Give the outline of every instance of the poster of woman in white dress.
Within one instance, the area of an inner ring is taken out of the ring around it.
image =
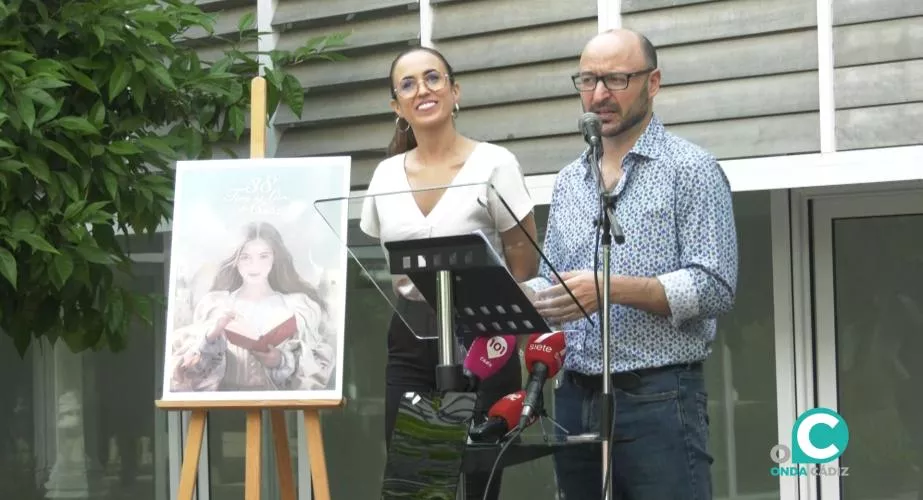
[[[342,364],[345,294],[346,250],[338,235],[346,235],[346,211],[339,214],[342,226],[337,234],[329,229],[330,210],[321,216],[314,210],[314,200],[349,196],[349,158],[295,158],[178,162],[172,236],[163,400],[285,400],[340,399],[342,392]]]

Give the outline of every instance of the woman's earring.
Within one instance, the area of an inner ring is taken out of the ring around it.
[[[397,129],[399,130],[406,133],[410,128],[410,123],[405,120],[404,120],[407,125],[405,126],[407,127],[401,127],[400,122],[402,118],[401,116],[397,116],[395,121]]]
[[[459,105],[457,101],[456,101],[454,106],[454,110],[451,117],[456,118],[459,112]]]

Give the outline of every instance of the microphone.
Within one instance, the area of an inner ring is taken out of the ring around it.
[[[600,192],[605,192],[605,187],[603,182],[603,178],[599,162],[602,156],[601,139],[601,121],[598,115],[592,112],[586,112],[578,119],[578,128],[582,133],[585,141],[591,148],[593,172],[596,178]],[[624,242],[624,235],[622,229],[615,218],[614,207],[614,197],[610,199],[607,196],[606,201],[600,200],[603,207],[603,217],[608,218],[616,243],[620,244]],[[602,224],[603,220],[598,220],[597,225]]]
[[[599,154],[599,149],[601,134],[601,121],[598,115],[592,112],[586,112],[578,119],[578,128],[583,134],[584,140],[591,146],[597,148],[597,154]]]
[[[468,380],[470,390],[476,391],[480,382],[496,374],[504,367],[515,352],[515,335],[498,335],[491,337],[478,336],[472,343],[463,363],[464,374]]]
[[[519,423],[523,427],[530,418],[534,418],[534,414],[542,395],[542,389],[546,380],[555,376],[563,365],[564,357],[566,352],[565,335],[560,330],[552,333],[534,334],[530,337],[530,341],[526,348],[524,359],[526,367],[530,374],[525,391],[525,397]]]
[[[523,389],[505,396],[492,405],[488,412],[488,417],[484,422],[473,427],[469,432],[470,439],[474,442],[496,442],[514,428],[520,417],[526,395]],[[534,417],[528,420],[527,425],[531,425],[535,421]]]

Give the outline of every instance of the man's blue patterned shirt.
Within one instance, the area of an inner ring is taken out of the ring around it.
[[[703,360],[708,356],[716,330],[716,317],[730,310],[734,301],[738,267],[737,239],[729,184],[715,157],[699,147],[666,131],[656,115],[623,161],[623,174],[615,189],[616,216],[625,236],[624,244],[612,243],[611,272],[615,275],[657,277],[664,286],[672,314],[670,318],[620,304],[611,306],[610,370],[618,372]],[[593,269],[594,238],[598,232],[593,220],[598,216],[598,185],[588,159],[587,151],[560,171],[554,185],[543,251],[557,272]],[[593,313],[593,325],[584,318],[562,325],[568,339],[564,369],[590,374],[602,373],[602,352],[599,331],[600,315]],[[543,261],[533,288],[540,289],[550,286],[553,274]],[[602,270],[602,248],[600,244],[597,270]]]

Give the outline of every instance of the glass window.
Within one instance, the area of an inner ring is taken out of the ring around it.
[[[390,306],[353,258],[348,261],[347,274],[346,335],[343,370],[344,396],[348,401],[344,408],[323,412],[322,422],[332,498],[378,498],[380,494],[380,483],[385,464],[385,445],[384,441],[385,389],[384,378],[387,346],[386,333],[391,314]],[[367,271],[374,274],[379,287],[386,290],[391,286],[383,258],[374,258],[381,251],[379,247],[372,245],[368,247],[354,247],[353,252],[369,252],[360,258]],[[356,221],[350,221],[350,236],[359,232]]]
[[[153,405],[160,388],[161,360],[165,311],[154,307],[152,327],[136,320],[126,335],[126,344],[123,350],[116,352],[106,349],[84,354],[84,398],[88,456],[95,460],[103,479],[101,486],[106,496],[90,498],[113,499],[131,498],[138,500],[154,499],[165,500],[167,496],[157,497],[154,492],[167,495],[167,449],[166,414],[156,409]],[[133,266],[134,274],[130,287],[138,293],[163,295],[164,289],[165,265],[161,262],[138,262]],[[62,342],[55,349],[56,353],[65,348]],[[59,419],[62,403],[59,399]]]
[[[923,214],[838,218],[832,221],[835,306],[834,318],[836,341],[836,382],[839,411],[849,426],[849,448],[840,459],[840,466],[849,468],[850,477],[841,478],[842,497],[850,499],[897,498],[923,498],[923,405],[920,398],[920,388],[923,383],[923,365],[918,361],[923,348],[923,293],[920,284],[923,279],[923,261],[920,250],[923,243]]]
[[[714,498],[779,498],[779,479],[768,474],[768,451],[778,443],[773,288],[770,191],[734,193],[735,220],[738,236],[739,258],[739,274],[735,307],[730,313],[718,319],[718,329],[711,355],[705,365],[705,371],[709,402],[710,434],[710,451],[714,458],[712,469]]]
[[[719,329],[712,355],[705,366],[710,399],[711,451],[715,458],[713,475],[715,498],[736,498],[741,495],[773,498],[779,495],[778,479],[770,476],[767,469],[768,451],[777,441],[777,422],[774,343],[770,201],[768,191],[734,194],[741,261],[737,303],[734,311],[719,320]],[[344,371],[345,394],[349,401],[346,408],[325,413],[323,423],[332,497],[337,498],[374,498],[378,496],[385,461],[384,428],[384,375],[386,359],[386,332],[391,313],[389,306],[363,270],[351,259],[349,263],[346,324],[346,345]],[[506,469],[503,478],[503,496],[550,498],[556,493],[550,457],[539,460]],[[373,241],[367,246],[353,248],[383,290],[391,286],[381,249]],[[535,209],[540,241],[544,236],[549,206],[543,205]],[[356,221],[350,221],[350,243],[356,245],[363,241]],[[551,401],[551,384],[546,384],[546,401]]]
[[[40,456],[37,447],[41,444],[35,431],[36,421],[35,381],[36,355],[34,346],[27,351],[24,357],[20,357],[10,337],[0,332],[0,377],[4,382],[0,392],[0,498],[21,498],[28,500],[43,498],[40,479],[38,474],[45,456]]]
[[[136,321],[125,334],[126,347],[118,353],[105,349],[74,354],[62,340],[51,346],[46,340],[35,341],[23,358],[19,357],[9,337],[0,334],[0,377],[5,381],[0,391],[0,497],[27,500],[50,498],[91,498],[101,500],[164,500],[168,499],[167,435],[166,414],[155,409],[154,402],[160,383],[160,355],[164,322],[163,311],[155,307],[152,326]],[[136,293],[163,294],[164,274],[162,236],[120,238],[126,249],[140,259],[135,263],[133,280],[118,277]]]

